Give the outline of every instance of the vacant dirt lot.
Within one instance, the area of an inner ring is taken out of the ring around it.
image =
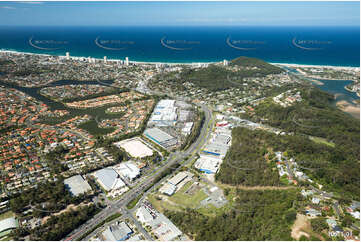
[[[303,235],[309,238],[310,235],[304,231],[311,231],[311,225],[306,216],[301,214],[297,214],[297,216],[295,222],[292,227],[291,237],[299,241],[299,238]]]

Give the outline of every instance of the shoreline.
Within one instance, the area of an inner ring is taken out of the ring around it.
[[[344,85],[344,89],[349,92],[354,93],[356,93],[357,96],[360,97],[359,93],[356,91],[354,91],[348,88],[347,84],[345,87]]]
[[[173,65],[182,65],[209,64],[219,64],[223,62],[224,61],[212,62],[151,62],[137,61],[133,61],[129,60],[129,64],[141,64],[156,65],[160,64]],[[19,55],[35,55],[53,57],[58,57],[65,60],[66,56],[65,55],[47,54],[38,53],[26,52],[11,50],[0,49],[0,53],[7,53]],[[97,58],[89,56],[88,57],[82,56],[71,56],[70,54],[70,59],[80,60],[81,61],[86,60],[90,57],[91,58],[99,61],[103,61],[105,59],[101,58]],[[107,62],[112,62],[125,61],[125,59],[108,59],[107,57]]]
[[[141,61],[133,61],[129,60],[130,65],[131,64],[140,64],[157,65],[161,64],[168,65],[189,65],[202,64],[200,65],[209,64],[219,64],[223,62],[223,60],[219,61],[201,62],[163,62]],[[360,69],[360,67],[346,66],[318,65],[301,64],[291,63],[286,63],[268,62],[269,64],[276,65],[280,65],[294,67],[315,67],[345,69]],[[6,53],[22,55],[31,55],[50,56],[54,57],[54,56],[62,58],[66,58],[66,55],[46,54],[29,52],[25,52],[13,50],[0,49],[0,53]],[[83,56],[70,56],[71,59],[79,60],[81,61],[85,59],[86,60],[87,60],[89,56],[87,57]],[[124,59],[107,59],[108,62],[126,61]],[[97,58],[93,57],[89,57],[93,59],[102,61],[104,59],[102,58]]]
[[[310,81],[314,83],[319,86],[325,85],[324,84],[324,83],[318,80],[314,79],[310,79]]]
[[[280,65],[294,67],[304,67],[309,68],[313,67],[324,68],[329,68],[346,69],[360,69],[360,67],[347,66],[343,66],[321,65],[303,64],[286,63],[282,63],[268,62],[271,64],[276,65]]]
[[[345,100],[341,100],[341,101],[336,102],[336,106],[341,110],[344,112],[345,112],[358,119],[360,119],[360,106],[359,104],[351,103]]]

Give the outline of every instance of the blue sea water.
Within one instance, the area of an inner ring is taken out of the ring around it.
[[[317,65],[352,66],[360,66],[360,31],[358,27],[165,27],[71,27],[19,27],[1,26],[0,31],[0,49],[12,50],[25,52],[62,55],[69,51],[71,56],[79,56],[101,58],[106,55],[108,59],[123,59],[127,57],[134,61],[161,62],[211,62],[226,59],[230,60],[239,56],[257,57],[269,62]]]

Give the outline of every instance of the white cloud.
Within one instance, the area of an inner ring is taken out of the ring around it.
[[[30,1],[26,1],[24,2],[20,2],[18,3],[31,4],[43,4],[43,2],[38,2]]]
[[[11,9],[9,10],[17,9],[15,7],[7,6],[0,6],[0,8],[5,9]]]
[[[189,18],[185,19],[177,19],[174,21],[179,22],[202,22],[206,23],[219,22],[217,23],[222,22],[234,23],[241,22],[247,22],[248,20],[244,18]]]

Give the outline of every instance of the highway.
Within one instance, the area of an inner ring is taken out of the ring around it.
[[[190,156],[187,162],[182,163],[179,168],[189,163],[199,150],[208,137],[209,133],[208,131],[208,127],[212,120],[212,112],[206,105],[202,104],[197,104],[204,112],[205,116],[205,120],[201,130],[200,134],[197,139],[187,150],[174,153],[170,154],[167,162],[163,162],[162,166],[154,171],[144,180],[127,192],[118,200],[113,202],[107,207],[94,216],[94,217],[73,231],[65,238],[62,240],[75,240],[92,228],[101,222],[107,217],[117,212],[121,212],[127,211],[125,207],[129,202],[147,190],[153,190],[151,189],[160,183],[152,185],[155,178],[164,171],[171,166],[176,163],[181,163],[185,157]]]

